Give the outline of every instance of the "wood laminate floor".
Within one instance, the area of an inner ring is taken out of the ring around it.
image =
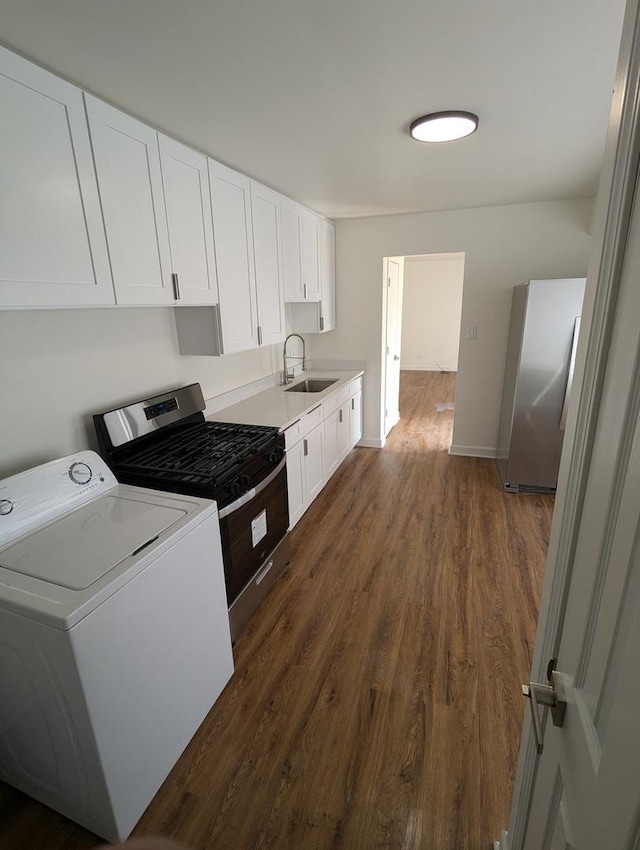
[[[455,374],[402,372],[400,419],[383,450],[355,449],[292,533],[293,565],[273,589],[235,647],[236,673],[133,833],[171,835],[194,850],[375,850],[489,850],[507,822],[524,708],[519,684],[528,679],[553,502],[551,497],[505,495],[500,488],[492,461],[448,456],[453,411],[436,411],[436,404],[454,401]],[[87,850],[98,843],[94,836],[6,786],[0,785],[0,847],[4,850]]]

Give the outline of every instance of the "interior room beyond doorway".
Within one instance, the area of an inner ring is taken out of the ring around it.
[[[457,374],[458,366],[465,257],[463,252],[384,258],[385,311],[383,328],[385,360],[384,377],[384,433],[388,434],[399,418],[398,394],[400,372],[425,371]],[[441,400],[452,411],[455,407],[454,401]]]

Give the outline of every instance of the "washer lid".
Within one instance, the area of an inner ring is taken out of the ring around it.
[[[0,567],[73,590],[84,590],[127,558],[140,552],[166,529],[185,516],[187,511],[119,496],[105,496],[64,516],[0,552]]]

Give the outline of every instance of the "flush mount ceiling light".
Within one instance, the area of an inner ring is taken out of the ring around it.
[[[478,126],[478,116],[470,112],[449,110],[429,114],[416,119],[410,124],[410,133],[413,138],[419,141],[433,143],[451,141],[466,137],[474,132]]]

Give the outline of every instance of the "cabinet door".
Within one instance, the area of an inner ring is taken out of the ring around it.
[[[85,98],[93,148],[117,303],[149,305],[174,303],[167,226],[156,130],[85,93]]]
[[[248,178],[212,160],[208,160],[213,219],[214,239],[218,280],[222,349],[225,354],[254,348],[258,346],[257,326],[258,328],[250,202],[250,182]]]
[[[325,483],[324,470],[324,424],[322,422],[309,432],[303,440],[305,466],[306,498],[307,506],[311,503],[322,489]]]
[[[338,411],[339,416],[338,421],[338,454],[340,463],[348,455],[352,447],[350,443],[351,434],[350,419],[350,415],[351,401],[349,400],[342,405]]]
[[[251,203],[258,326],[258,342],[265,345],[283,342],[286,336],[285,325],[280,207],[280,195],[256,182],[251,180]]]
[[[214,304],[218,302],[213,240],[213,230],[210,193],[206,156],[163,135],[158,135],[165,203],[167,218],[172,273],[176,276],[174,292],[178,304]]]
[[[338,430],[340,410],[337,409],[325,419],[324,426],[324,441],[325,445],[324,460],[324,473],[325,481],[329,479],[337,469],[340,460],[338,450]]]
[[[336,326],[335,315],[335,229],[333,223],[322,220],[320,227],[320,283],[321,293],[319,327],[320,332],[334,330]]]
[[[303,282],[302,263],[303,228],[303,208],[297,203],[282,196],[281,204],[282,259],[283,267],[284,296],[286,302],[297,302],[305,300],[305,291]]]
[[[287,479],[290,528],[293,528],[302,516],[306,508],[306,498],[304,444],[302,440],[286,450],[287,466]]]
[[[350,448],[353,448],[360,440],[362,436],[362,391],[360,390],[349,400],[349,418],[350,436],[349,438]]]
[[[303,285],[305,289],[306,296],[304,300],[313,301],[319,301],[321,296],[320,285],[320,234],[322,219],[310,211],[303,209],[303,258],[302,262],[303,276]]]
[[[114,304],[114,296],[101,212],[81,91],[0,46],[0,110],[2,126],[0,138],[0,304],[4,306],[69,306]]]

